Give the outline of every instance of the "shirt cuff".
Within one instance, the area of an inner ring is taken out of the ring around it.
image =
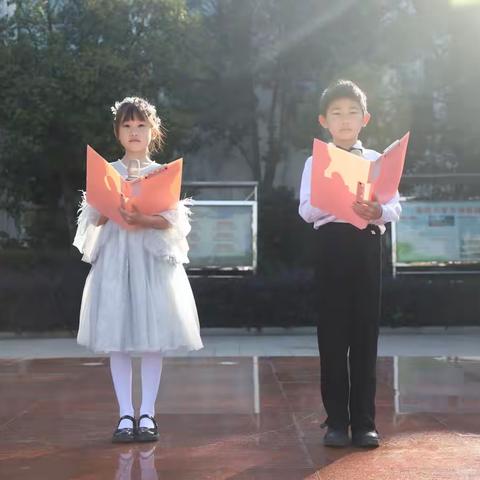
[[[386,210],[382,204],[380,204],[381,210],[382,208],[382,213],[380,217],[376,219],[371,221],[372,224],[379,225],[384,225],[386,222],[387,221],[385,217],[386,211]]]

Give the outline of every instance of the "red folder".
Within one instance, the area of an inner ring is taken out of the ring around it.
[[[376,161],[379,165],[379,173],[378,177],[372,179],[373,187],[373,194],[379,203],[383,204],[391,200],[398,190],[399,185],[404,166],[410,132],[407,132],[401,139],[396,141],[390,145]]]
[[[333,215],[337,218],[348,222],[360,229],[364,229],[369,223],[357,215],[352,209],[352,205],[360,194],[363,199],[371,200],[375,197],[379,203],[386,203],[394,196],[398,189],[404,165],[409,136],[409,131],[408,133],[388,147],[378,159],[373,162],[353,154],[337,147],[332,144],[328,144],[317,139],[314,140],[313,151],[311,185],[311,205]]]
[[[87,202],[105,216],[114,221],[122,227],[131,230],[137,228],[126,223],[120,214],[119,209],[122,204],[128,211],[135,205],[141,213],[151,215],[175,208],[180,198],[183,159],[179,159],[155,170],[147,175],[131,181],[127,181],[118,173],[116,169],[92,148],[87,145],[87,185],[86,190]]]

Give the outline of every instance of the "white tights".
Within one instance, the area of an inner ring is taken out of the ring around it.
[[[119,407],[119,413],[120,417],[126,415],[134,416],[134,411],[132,397],[132,358],[128,353],[115,352],[110,353],[110,368],[115,391]],[[140,415],[147,414],[154,417],[155,411],[155,403],[158,393],[162,370],[163,362],[163,356],[159,353],[146,353],[141,356],[142,401],[140,411]],[[153,427],[153,423],[148,419],[141,419],[140,427]],[[125,419],[120,422],[119,428],[126,428],[131,427],[131,420]]]

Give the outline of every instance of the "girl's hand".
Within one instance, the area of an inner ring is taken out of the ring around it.
[[[171,225],[165,218],[160,215],[147,215],[143,214],[139,211],[135,205],[132,206],[133,211],[127,211],[124,207],[124,205],[122,205],[119,210],[122,217],[127,224],[144,228],[150,228],[163,230],[171,227]]]
[[[96,225],[98,226],[102,226],[103,225],[108,221],[108,217],[102,216],[100,216],[99,220],[98,220]]]
[[[383,211],[382,206],[375,200],[369,201],[355,202],[353,203],[352,207],[355,213],[365,220],[369,221],[376,220],[382,217]]]
[[[145,226],[146,222],[146,217],[139,211],[135,205],[132,206],[132,211],[129,211],[122,207],[120,207],[119,211],[122,217],[127,224],[134,226]]]

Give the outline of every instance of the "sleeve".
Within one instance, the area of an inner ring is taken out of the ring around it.
[[[82,192],[82,199],[78,211],[77,228],[73,244],[83,255],[82,261],[93,264],[98,255],[98,251],[100,247],[100,233],[102,230],[102,226],[96,226],[101,215],[97,210],[87,203],[85,192]]]
[[[157,215],[164,217],[170,224],[173,229],[178,236],[186,237],[191,231],[190,220],[191,211],[189,206],[193,205],[192,199],[185,199],[178,202],[177,208],[158,213]]]
[[[402,210],[400,199],[399,192],[397,191],[393,198],[384,204],[381,205],[382,209],[382,216],[378,219],[370,222],[377,225],[383,225],[390,222],[395,222],[399,221]]]
[[[183,263],[189,263],[188,254],[189,246],[186,238],[191,230],[190,222],[191,210],[189,207],[194,204],[190,198],[179,201],[176,208],[155,214],[165,218],[170,223],[170,227],[165,229],[148,229],[145,236],[144,243],[145,248],[152,254],[157,257],[174,264]]]
[[[306,161],[301,180],[300,194],[299,215],[308,223],[314,223],[319,220],[331,216],[329,213],[315,207],[311,206],[311,179],[312,161],[312,157],[309,157]]]

